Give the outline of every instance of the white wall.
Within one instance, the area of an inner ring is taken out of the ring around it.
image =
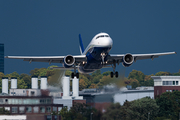
[[[125,100],[131,101],[143,98],[144,97],[148,96],[152,98],[154,98],[154,91],[152,92],[141,92],[127,93],[116,93],[114,96],[114,103],[115,103],[119,102],[122,106],[124,104]]]

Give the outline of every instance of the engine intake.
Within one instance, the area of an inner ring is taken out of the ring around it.
[[[123,61],[122,65],[125,67],[130,67],[128,66],[132,65],[133,61],[134,63],[134,58],[131,54],[127,54],[123,57]]]
[[[72,67],[73,66],[75,62],[75,58],[71,55],[66,55],[68,56],[64,57],[64,67],[69,68],[67,67]]]

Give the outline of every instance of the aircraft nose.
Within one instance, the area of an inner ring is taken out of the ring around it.
[[[107,38],[102,41],[104,46],[109,46],[107,47],[112,46],[113,42],[111,38]]]

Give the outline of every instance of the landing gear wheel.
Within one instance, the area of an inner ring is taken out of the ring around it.
[[[111,78],[113,78],[114,74],[112,71],[110,74]]]
[[[115,77],[118,78],[118,72],[116,70],[115,75]]]
[[[71,73],[71,78],[74,78],[74,73]]]
[[[76,75],[76,78],[79,78],[79,73],[73,74],[75,73],[71,73],[71,78],[74,78]]]
[[[76,77],[79,78],[79,73],[76,73]]]

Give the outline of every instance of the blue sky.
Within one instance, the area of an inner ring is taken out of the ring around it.
[[[38,56],[65,55],[69,54],[76,55],[80,54],[79,49],[78,36],[79,32],[82,36],[84,46],[87,46],[93,37],[100,32],[107,32],[113,40],[113,49],[109,52],[113,54],[120,53],[118,54],[133,53],[150,53],[175,51],[179,54],[175,55],[163,56],[153,60],[144,60],[138,61],[126,69],[126,75],[134,69],[141,71],[147,75],[156,73],[160,71],[178,72],[180,68],[179,59],[180,59],[180,51],[179,47],[180,43],[180,0],[169,1],[171,0],[140,0],[136,1],[132,0],[120,0],[116,1],[104,0],[96,0],[86,1],[82,0],[70,1],[62,1],[56,0],[52,1],[42,0],[23,1],[21,0],[17,1],[11,0],[6,1],[2,0],[0,2],[0,43],[5,43],[5,55],[34,56]],[[32,69],[37,68],[48,67],[49,63],[32,63],[30,64],[21,60],[9,59],[5,59],[5,75],[16,71],[19,73],[29,73]],[[123,69],[123,65],[118,65],[117,71]],[[108,68],[102,70],[102,71],[113,70]],[[61,64],[54,64],[57,65]]]

